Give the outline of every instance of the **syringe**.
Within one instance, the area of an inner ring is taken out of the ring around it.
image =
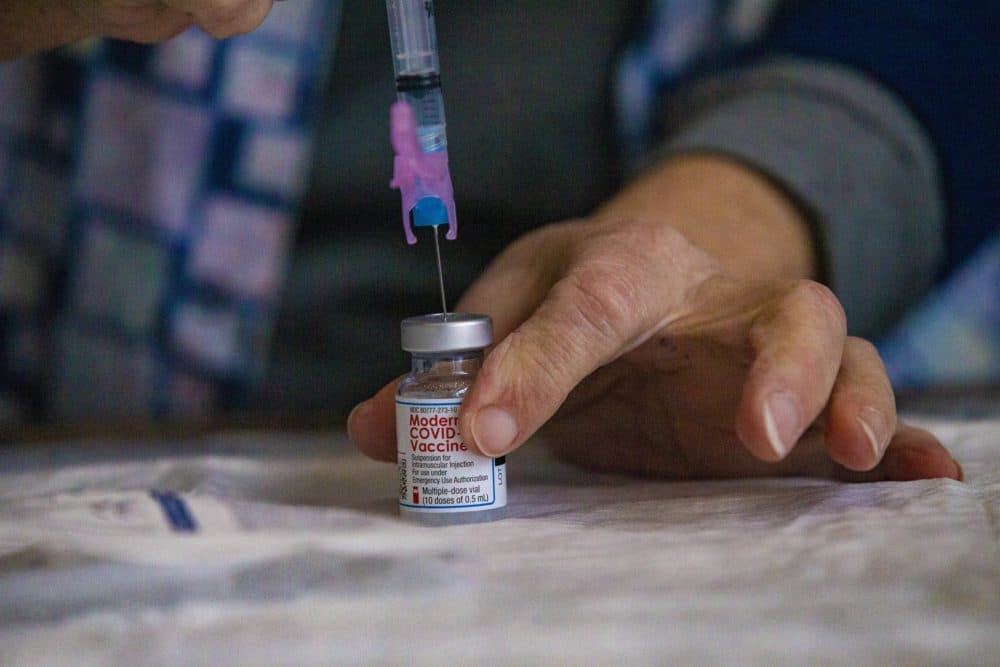
[[[404,233],[409,244],[417,243],[412,227],[433,227],[443,314],[447,312],[437,226],[448,224],[447,239],[454,240],[458,234],[453,190],[448,165],[446,127],[434,22],[434,8],[432,0],[386,0],[398,102],[391,108],[390,121],[392,143],[396,153],[392,186],[401,190]]]

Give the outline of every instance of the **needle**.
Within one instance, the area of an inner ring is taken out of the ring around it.
[[[448,315],[443,275],[438,233],[438,225],[433,225],[434,235],[434,241],[440,292],[442,308],[442,314],[446,320]]]

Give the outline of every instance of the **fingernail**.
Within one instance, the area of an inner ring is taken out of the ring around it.
[[[801,422],[797,405],[791,395],[784,392],[773,394],[765,404],[764,413],[765,428],[770,443],[779,458],[785,458],[800,434]]]
[[[882,451],[882,443],[887,440],[887,433],[886,420],[880,412],[871,407],[865,407],[861,409],[857,419],[865,433],[869,441],[874,456],[876,461],[881,457]]]
[[[372,402],[370,399],[360,403],[352,409],[347,419],[347,430],[349,439],[354,441],[355,439],[352,433],[352,424],[355,420],[364,418],[370,411],[372,407]]]
[[[518,433],[518,426],[514,417],[506,411],[493,405],[479,411],[474,418],[471,428],[473,437],[478,448],[482,453],[491,456],[499,456],[505,454],[510,448]]]

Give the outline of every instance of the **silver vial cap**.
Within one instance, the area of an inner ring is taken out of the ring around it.
[[[413,353],[425,353],[452,352],[482,349],[492,344],[492,321],[489,316],[469,313],[449,313],[445,315],[438,313],[407,318],[401,322],[402,350]]]

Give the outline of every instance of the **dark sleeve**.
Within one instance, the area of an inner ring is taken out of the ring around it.
[[[998,102],[1000,54],[995,36],[999,2],[951,3],[918,0],[902,3],[832,0],[785,3],[773,18],[765,38],[725,71],[694,83],[675,95],[667,113],[670,151],[709,150],[730,155],[760,169],[788,191],[809,214],[824,261],[824,276],[844,302],[852,332],[871,335],[888,326],[946,270],[964,257],[995,228],[998,205]]]

